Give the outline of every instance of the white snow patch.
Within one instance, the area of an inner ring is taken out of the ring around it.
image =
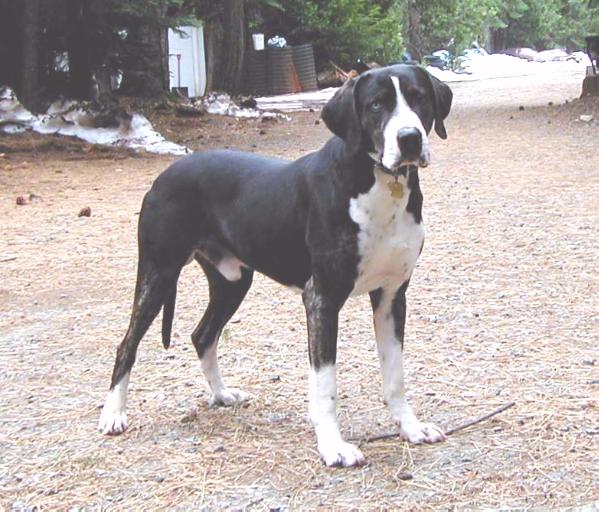
[[[461,57],[461,68],[459,72],[448,70],[441,70],[431,65],[425,69],[444,82],[466,81],[510,77],[549,74],[559,74],[583,71],[591,64],[587,55],[580,51],[565,57],[562,52],[554,51],[547,52],[538,52],[537,55],[544,55],[545,60],[530,61],[525,59],[504,54],[470,54],[466,57]]]
[[[577,52],[568,55],[562,50],[552,50],[536,53],[539,57],[539,61],[528,61],[524,59],[503,54],[490,54],[480,50],[478,55],[473,51],[460,58],[461,62],[461,69],[459,73],[449,70],[443,70],[430,66],[426,68],[430,73],[445,82],[471,81],[505,77],[525,76],[543,74],[556,74],[584,72],[587,66],[591,65],[587,55],[582,52]],[[289,112],[313,109],[320,109],[336,92],[337,88],[333,87],[316,91],[255,98],[259,109],[270,109]]]
[[[338,88],[333,87],[320,90],[275,96],[261,97],[256,98],[259,109],[276,109],[286,111],[295,111],[308,110],[311,108],[318,108],[327,103],[330,98],[335,94]]]
[[[200,102],[209,114],[222,115],[226,115],[241,118],[273,118],[278,117],[287,120],[291,120],[288,116],[279,113],[267,111],[267,107],[258,104],[259,108],[253,108],[241,107],[234,102],[228,94],[224,93],[210,93],[200,99]]]
[[[7,133],[17,133],[28,130],[44,134],[57,134],[76,137],[93,144],[128,147],[135,149],[142,149],[153,153],[182,155],[191,152],[188,148],[165,140],[160,133],[156,132],[147,118],[139,114],[133,114],[130,119],[121,119],[118,126],[103,128],[94,126],[94,120],[98,113],[81,108],[75,101],[57,101],[50,106],[45,114],[35,115],[26,109],[18,100],[12,89],[5,87],[0,90],[0,131]]]

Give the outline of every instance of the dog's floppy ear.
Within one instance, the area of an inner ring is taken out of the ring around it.
[[[434,99],[434,128],[439,137],[443,139],[447,139],[447,133],[443,121],[449,114],[452,102],[453,94],[450,88],[443,82],[431,74],[426,72],[432,87]]]
[[[338,90],[335,94],[327,103],[322,110],[321,117],[326,125],[333,133],[347,142],[350,137],[360,130],[358,117],[355,107],[355,87],[359,77],[346,81]]]

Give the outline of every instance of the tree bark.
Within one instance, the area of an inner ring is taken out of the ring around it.
[[[20,80],[20,66],[19,53],[18,49],[21,43],[18,19],[18,7],[17,3],[11,0],[0,0],[0,11],[2,15],[0,19],[0,85],[7,85],[15,89],[19,86]]]
[[[421,14],[417,1],[410,1],[408,7],[408,49],[413,59],[420,61],[422,57],[423,50],[421,20]]]
[[[90,67],[89,42],[89,34],[90,28],[87,23],[87,17],[85,11],[86,8],[84,0],[69,0],[67,6],[67,14],[68,24],[67,41],[69,61],[69,81],[70,95],[77,99],[86,99],[90,96],[91,78],[92,72]]]
[[[40,31],[39,22],[40,4],[39,0],[22,0],[22,33],[21,46],[22,50],[21,57],[20,100],[29,110],[37,110],[40,106],[40,90],[39,55],[40,50],[39,45],[39,35]]]
[[[219,15],[208,19],[205,24],[206,43],[205,47],[206,53],[207,91],[220,90],[235,94],[239,93],[242,87],[243,69],[245,60],[246,40],[246,25],[245,4],[244,0],[223,0],[223,7]]]
[[[168,45],[168,33],[166,28],[155,24],[142,24],[128,27],[129,33],[127,40],[127,54],[125,60],[125,68],[123,72],[123,81],[121,87],[122,92],[129,95],[147,97],[157,96],[169,90]]]
[[[220,18],[215,18],[206,20],[204,25],[205,41],[206,75],[206,93],[211,92],[217,89],[217,83],[216,76],[220,73],[219,62],[222,58],[221,52],[224,33]]]
[[[245,27],[245,8],[243,0],[225,0],[225,18],[223,21],[224,35],[221,72],[217,79],[217,84],[224,90],[231,86],[230,93],[237,93],[240,91],[245,53],[246,34]]]

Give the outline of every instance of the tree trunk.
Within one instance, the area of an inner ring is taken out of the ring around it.
[[[422,59],[423,50],[421,19],[421,13],[416,1],[410,1],[408,7],[408,41],[407,45],[413,59],[419,61]]]
[[[222,25],[220,19],[211,19],[206,21],[204,26],[205,40],[206,75],[206,93],[211,92],[217,89],[217,82],[216,77],[220,72],[218,63],[222,60],[221,50],[224,34]]]
[[[222,59],[220,68],[221,74],[216,77],[217,83],[221,89],[225,89],[230,88],[230,93],[238,93],[240,89],[241,84],[245,52],[246,35],[245,26],[245,9],[243,0],[225,0],[225,16],[223,23],[225,37],[223,43]]]
[[[39,36],[40,32],[39,21],[40,4],[39,0],[22,0],[22,41],[20,89],[19,94],[20,101],[30,110],[37,110],[40,106],[40,100],[39,45]]]
[[[490,44],[493,53],[497,53],[506,49],[506,29],[491,29]]]
[[[206,54],[207,86],[206,91],[220,90],[235,94],[239,93],[242,87],[243,69],[245,59],[246,41],[246,21],[244,0],[223,0],[223,7],[219,16],[206,21],[205,27],[206,41],[205,48]]]
[[[131,29],[128,38],[128,44],[130,52],[126,61],[121,89],[124,94],[135,96],[149,97],[156,96],[168,91],[169,76],[168,71],[168,45],[166,28],[145,25]]]
[[[128,27],[129,33],[127,40],[127,54],[125,60],[125,68],[123,72],[123,81],[121,87],[122,92],[129,95],[147,97],[157,96],[169,90],[168,45],[168,33],[166,28],[155,24],[142,24]]]
[[[17,3],[11,0],[0,0],[0,11],[2,15],[0,19],[0,85],[7,85],[16,90],[20,82],[20,64],[18,47],[21,43],[20,38],[21,38],[18,19],[18,7]]]
[[[85,11],[86,8],[84,0],[69,0],[67,7],[68,30],[67,35],[67,41],[69,61],[69,92],[71,96],[77,99],[88,99],[90,94],[91,78],[92,73],[90,65],[89,44],[89,34],[90,28],[87,23],[87,17]]]

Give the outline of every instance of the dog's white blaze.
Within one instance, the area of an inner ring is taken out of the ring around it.
[[[424,226],[416,223],[413,215],[406,211],[409,194],[406,177],[399,176],[398,180],[404,187],[404,196],[400,199],[392,197],[387,184],[395,179],[376,169],[374,184],[369,191],[351,199],[349,213],[352,220],[359,226],[358,245],[360,260],[358,267],[358,276],[351,295],[363,294],[381,287],[397,288],[409,278],[417,261],[424,238]]]
[[[318,449],[326,464],[330,466],[335,465],[351,466],[363,463],[364,457],[356,447],[342,440],[338,424],[336,412],[337,399],[336,368],[334,364],[324,366],[317,369],[311,369],[309,377],[309,415],[316,432]]]
[[[401,155],[397,137],[400,129],[405,128],[416,128],[422,133],[422,154],[427,162],[429,151],[427,134],[418,115],[412,110],[406,101],[401,91],[398,78],[394,76],[390,77],[396,91],[396,106],[387,123],[383,131],[384,147],[382,161],[383,166],[389,169],[393,168],[399,164]]]
[[[400,341],[396,338],[394,322],[391,312],[392,303],[396,289],[391,290],[384,290],[379,304],[374,314],[374,321],[376,338],[383,383],[383,395],[394,421],[399,425],[401,437],[413,443],[434,442],[442,441],[445,437],[442,431],[432,423],[423,423],[419,421],[408,403],[405,391],[403,361],[403,353]]]
[[[126,409],[127,395],[130,373],[127,373],[107,395],[100,417],[98,425],[98,430],[104,434],[119,434],[125,431],[127,427],[127,420]]]

